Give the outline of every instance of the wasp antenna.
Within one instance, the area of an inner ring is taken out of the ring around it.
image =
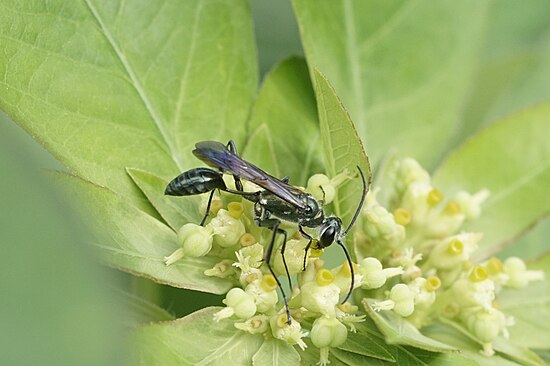
[[[337,240],[337,244],[342,247],[343,250],[346,256],[348,264],[350,268],[351,276],[351,281],[350,288],[346,296],[342,302],[343,303],[344,303],[349,300],[350,297],[354,287],[354,276],[355,278],[354,272],[353,261],[352,263],[351,257],[347,249],[341,240]]]
[[[367,191],[367,186],[365,178],[363,173],[360,167],[358,165],[357,168],[360,174],[362,180],[363,186],[363,190],[361,199],[356,211],[349,225],[345,231],[344,232],[342,236],[346,236],[353,226],[359,215],[365,200],[366,195]]]

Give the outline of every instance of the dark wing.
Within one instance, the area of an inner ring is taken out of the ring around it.
[[[267,173],[256,166],[242,159],[237,155],[226,148],[224,144],[214,141],[203,141],[197,143],[193,152],[195,156],[210,166],[216,168],[218,168],[225,172],[251,182],[267,190],[282,199],[294,205],[299,208],[306,209],[306,204],[297,197],[304,192],[291,185],[283,182]]]

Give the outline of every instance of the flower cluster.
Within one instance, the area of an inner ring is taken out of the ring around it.
[[[497,335],[507,335],[507,328],[514,320],[498,309],[494,300],[502,287],[525,287],[530,281],[542,278],[542,271],[528,271],[520,258],[510,258],[503,262],[496,258],[475,264],[472,257],[483,234],[461,231],[464,224],[481,216],[481,205],[489,193],[484,190],[474,194],[459,192],[447,199],[433,186],[429,174],[413,159],[393,160],[385,170],[384,189],[374,188],[370,190],[354,232],[354,241],[357,263],[353,263],[355,288],[360,288],[367,298],[361,303],[378,311],[392,311],[420,328],[438,319],[454,322],[464,328],[483,345],[483,352],[489,356],[493,353],[492,342]],[[295,224],[283,223],[281,227],[287,232],[284,262],[280,250],[283,238],[280,234],[270,262],[277,278],[270,272],[265,263],[265,251],[274,233],[255,224],[253,204],[236,195],[222,193],[220,197],[216,195],[211,205],[210,221],[204,226],[186,224],[177,232],[181,247],[164,260],[168,266],[185,256],[195,257],[209,255],[221,259],[214,267],[205,271],[205,275],[233,280],[234,285],[223,301],[226,306],[214,315],[215,322],[230,319],[238,330],[275,338],[305,350],[304,337],[309,337],[312,344],[320,350],[320,365],[328,364],[329,348],[343,345],[350,332],[356,332],[355,323],[365,320],[364,312],[351,302],[341,303],[351,286],[351,268],[347,262],[335,268],[326,268],[319,249],[304,250],[309,241],[301,236]],[[345,172],[331,179],[321,174],[310,177],[306,190],[326,205],[335,198],[338,185],[350,177]],[[259,188],[245,182],[245,191],[253,191]],[[281,291],[286,293],[288,308],[283,301]],[[201,206],[204,213],[206,206],[206,196]],[[318,233],[310,232],[311,237],[318,237]],[[231,187],[232,178],[225,182]]]
[[[490,193],[485,190],[472,194],[461,191],[447,198],[432,184],[430,175],[413,159],[389,161],[384,178],[384,192],[379,188],[372,189],[368,194],[362,216],[362,221],[356,233],[356,248],[359,256],[379,258],[385,265],[403,267],[403,274],[384,288],[366,295],[376,300],[362,302],[377,311],[392,311],[408,320],[418,328],[428,325],[436,319],[454,323],[464,329],[483,346],[482,354],[493,355],[492,343],[498,335],[508,336],[507,327],[513,324],[513,318],[500,311],[495,301],[498,293],[503,287],[519,288],[527,285],[529,281],[543,279],[543,271],[528,271],[523,261],[515,257],[502,261],[495,257],[476,264],[472,256],[478,247],[483,234],[461,231],[464,224],[479,217],[481,213],[481,206]]]

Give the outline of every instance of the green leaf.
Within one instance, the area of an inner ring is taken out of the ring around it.
[[[429,327],[423,328],[423,332],[429,336],[447,344],[452,345],[460,349],[460,355],[464,358],[474,361],[477,365],[492,366],[517,366],[518,364],[503,357],[497,353],[496,355],[489,357],[483,355],[479,352],[481,348],[479,344],[456,329],[447,324],[437,323],[432,323]]]
[[[119,315],[119,320],[123,322],[127,328],[133,329],[145,323],[156,321],[165,321],[174,320],[174,316],[164,309],[138,296],[122,290],[116,290],[116,298],[118,302],[124,305],[124,311]]]
[[[363,304],[368,313],[384,336],[386,341],[390,344],[397,344],[411,346],[433,352],[455,352],[459,349],[449,345],[438,341],[424,335],[414,326],[405,319],[391,311],[383,311],[377,312],[372,309],[370,300],[364,299]]]
[[[436,353],[410,347],[387,345],[386,348],[392,355],[394,361],[389,361],[365,356],[360,354],[345,351],[341,349],[331,348],[329,358],[331,366],[338,365],[352,366],[357,365],[384,365],[388,366],[393,365],[428,366],[429,365],[445,365],[472,366],[478,364],[458,354],[448,354]],[[311,365],[316,364],[319,360],[319,350],[312,346],[310,342],[306,340],[308,347],[305,352],[301,352],[302,360],[302,364],[307,365]]]
[[[252,365],[256,366],[271,365],[275,366],[300,365],[300,357],[297,351],[290,345],[285,342],[272,338],[265,340],[259,349],[254,355],[252,359]]]
[[[315,87],[325,162],[328,176],[332,177],[346,170],[352,176],[357,173],[357,167],[361,168],[368,186],[371,180],[371,173],[369,161],[360,139],[348,114],[329,82],[316,68],[314,74]],[[361,178],[357,177],[346,182],[338,189],[337,196],[334,201],[335,214],[340,217],[345,227],[350,223],[359,203],[363,188]]]
[[[504,354],[511,359],[523,365],[528,366],[544,366],[545,364],[543,360],[534,352],[524,347],[519,346],[512,341],[500,337],[495,339],[493,343],[493,348],[498,352]]]
[[[513,0],[502,0],[492,3],[487,19],[487,29],[483,50],[477,72],[476,83],[465,106],[458,141],[474,133],[480,128],[505,116],[550,98],[550,37],[548,36],[550,28],[550,6],[546,0],[532,0],[520,3]]]
[[[357,331],[356,333],[348,332],[348,337],[345,343],[339,347],[340,350],[361,355],[388,361],[395,362],[395,359],[387,349],[387,345],[382,334],[379,331],[370,319],[366,319],[366,321],[361,323],[356,324]]]
[[[229,280],[203,275],[205,270],[213,267],[221,259],[213,257],[185,258],[169,266],[165,265],[163,258],[171,254],[179,247],[175,232],[165,225],[129,204],[124,198],[105,188],[99,187],[76,177],[60,174],[58,177],[59,183],[66,187],[70,195],[82,202],[84,210],[88,213],[99,235],[98,240],[95,244],[103,261],[109,265],[124,271],[149,278],[158,283],[166,284],[177,287],[221,294],[226,292],[233,286]]]
[[[262,335],[253,335],[236,329],[231,320],[213,322],[213,314],[221,309],[210,307],[199,311],[175,321],[149,325],[138,329],[133,338],[132,344],[137,353],[139,364],[144,366],[197,365],[250,365],[253,357],[260,348],[264,339]]]
[[[497,252],[506,244],[521,234],[544,216],[550,213],[550,202],[547,198],[547,190],[550,179],[550,145],[547,140],[550,135],[550,124],[547,119],[550,112],[550,102],[519,113],[491,126],[463,145],[446,159],[436,172],[434,178],[436,186],[441,187],[442,191],[451,193],[461,190],[473,192],[486,188],[490,190],[491,195],[483,206],[483,213],[481,217],[466,225],[465,230],[485,233],[480,245],[478,256],[485,257]]]
[[[305,186],[310,175],[324,171],[320,157],[321,155],[318,121],[314,94],[308,75],[308,70],[304,60],[300,58],[290,58],[277,65],[266,77],[255,104],[250,125],[250,135],[244,153],[247,159],[255,163],[265,170],[280,178],[288,176],[292,184]]]
[[[245,125],[257,83],[255,49],[248,3],[243,0],[228,2],[221,0],[187,1],[168,0],[163,2],[94,0],[74,1],[54,0],[46,2],[8,0],[1,3],[0,22],[0,108],[31,134],[74,173],[96,184],[108,187],[145,209],[148,205],[125,171],[127,166],[153,171],[162,176],[176,174],[195,163],[190,150],[197,140],[232,138],[241,143],[244,139]]]
[[[435,2],[413,1],[319,1],[293,0],[308,64],[319,68],[333,84],[355,123],[375,166],[389,149],[400,149],[403,154],[415,157],[425,166],[431,168],[448,145],[469,87],[478,49],[482,39],[484,19],[489,2],[480,1],[439,1]]]
[[[508,328],[510,333],[510,338],[515,345],[532,348],[550,348],[550,324],[540,319],[550,319],[550,253],[530,264],[529,269],[535,269],[544,270],[547,278],[543,281],[532,282],[527,287],[519,289],[505,289],[498,295],[497,299],[499,306],[503,312],[514,317],[515,324]]]
[[[182,197],[165,196],[164,191],[168,183],[168,181],[153,174],[139,169],[127,168],[127,172],[161,216],[166,221],[170,227],[176,231],[182,226],[187,223],[200,223],[202,216],[199,212],[200,199],[198,196]]]
[[[547,252],[550,248],[548,244],[548,239],[550,236],[550,217],[547,216],[535,224],[533,228],[526,233],[516,241],[506,248],[498,253],[498,257],[504,260],[506,258],[512,256],[517,256],[526,259],[532,259],[542,255]]]
[[[536,352],[548,365],[550,362],[550,349],[547,349],[543,350],[536,350]]]

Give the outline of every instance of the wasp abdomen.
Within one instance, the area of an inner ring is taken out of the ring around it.
[[[165,195],[180,196],[195,195],[205,193],[217,189],[226,190],[226,186],[221,173],[208,168],[195,168],[182,173],[171,181],[167,186],[165,190]]]

